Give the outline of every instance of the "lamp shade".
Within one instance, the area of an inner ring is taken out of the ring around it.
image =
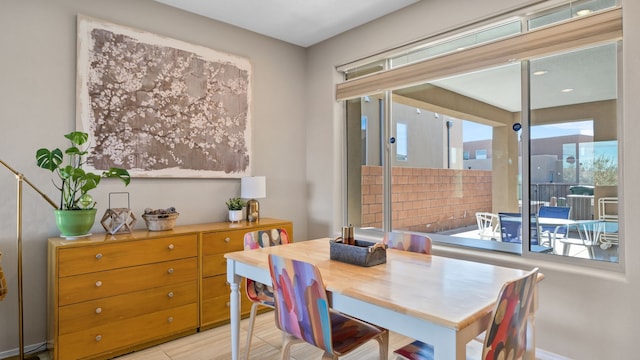
[[[265,176],[253,176],[251,177],[245,177],[241,178],[241,198],[250,199],[266,198],[266,180]]]

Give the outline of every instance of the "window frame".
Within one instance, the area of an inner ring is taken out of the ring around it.
[[[511,62],[517,59],[522,65],[522,87],[528,91],[529,84],[528,73],[529,59],[577,49],[605,42],[617,42],[620,53],[622,48],[622,12],[619,6],[582,17],[570,19],[559,23],[549,25],[502,40],[408,64],[404,66],[385,70],[345,81],[336,85],[336,100],[341,101],[378,93],[384,88],[386,109],[391,109],[391,91],[400,88],[444,77],[487,68]],[[521,245],[522,251],[518,256],[620,271],[624,270],[624,240],[620,241],[619,250],[619,259],[616,263],[560,256],[549,257],[549,255],[530,252],[528,234]],[[390,208],[387,200],[390,200],[390,184],[384,187],[384,231],[389,231],[391,220]],[[529,150],[523,148],[522,169],[529,169]],[[385,185],[391,180],[391,161],[388,166],[384,166],[383,172]],[[621,54],[618,55],[618,87],[622,88],[620,78],[622,77]],[[522,95],[522,109],[529,109],[529,99],[526,91]],[[530,201],[529,186],[523,186],[522,198]],[[527,140],[527,149],[529,145],[529,132],[526,125],[522,130],[522,137]],[[529,184],[529,171],[522,171],[522,184]],[[523,124],[529,124],[529,111],[522,110]],[[619,143],[618,152],[622,149],[623,136],[618,130],[617,139]],[[623,178],[619,176],[619,196],[622,200],[623,186]],[[528,207],[523,207],[522,215],[525,219],[530,216]],[[618,107],[621,107],[622,98],[618,97]],[[390,111],[386,111],[385,117],[390,119]],[[619,112],[619,122],[623,112]],[[625,226],[620,226],[622,233]]]

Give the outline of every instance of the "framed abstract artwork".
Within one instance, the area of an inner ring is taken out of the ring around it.
[[[247,59],[143,31],[110,23],[78,14],[77,63],[77,129],[90,134],[92,141],[87,165],[96,170],[105,170],[111,167],[126,168],[133,177],[222,177],[237,178],[251,174],[251,65]]]

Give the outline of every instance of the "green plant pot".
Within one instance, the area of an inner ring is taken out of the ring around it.
[[[56,224],[61,233],[61,236],[66,237],[74,237],[88,235],[94,223],[97,209],[93,209],[85,210],[54,210],[56,219]]]

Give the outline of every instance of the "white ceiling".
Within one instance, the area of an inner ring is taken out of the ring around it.
[[[381,17],[419,1],[420,0],[155,0],[155,1],[226,23],[303,47],[308,47],[346,31]]]
[[[531,92],[531,108],[536,109],[591,102],[613,99],[617,98],[616,57],[616,44],[607,44],[599,46],[533,60],[531,62],[531,73],[541,70],[547,72],[539,76],[533,75],[530,82]],[[464,74],[430,82],[435,85],[473,98],[509,111],[521,111],[521,74],[520,63],[508,65]],[[564,89],[573,89],[569,92],[563,92]]]

